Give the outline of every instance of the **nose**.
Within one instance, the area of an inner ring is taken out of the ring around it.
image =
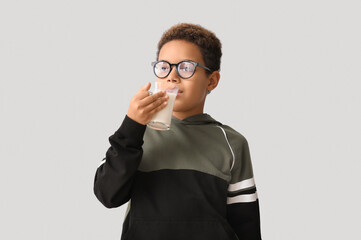
[[[180,82],[180,78],[177,72],[176,66],[172,66],[171,69],[171,71],[167,77],[167,82],[177,83]]]

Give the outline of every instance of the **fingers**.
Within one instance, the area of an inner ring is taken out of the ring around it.
[[[156,113],[160,111],[167,106],[168,102],[163,102],[162,104],[155,108],[150,111],[150,113],[152,116]]]
[[[135,96],[134,96],[135,98],[140,100],[148,96],[149,96],[149,92],[148,92],[150,88],[151,85],[148,81],[148,83],[141,87]]]
[[[144,111],[149,113],[152,114],[156,112],[157,112],[163,108],[168,104],[167,100],[168,98],[167,96],[167,99],[161,98],[159,98],[152,102],[144,106]]]
[[[140,105],[142,106],[146,106],[156,101],[161,100],[162,100],[162,102],[166,101],[169,97],[168,96],[165,92],[161,91],[162,92],[158,92],[152,95],[149,95],[144,98],[141,100],[140,101]]]
[[[135,98],[139,100],[143,100],[143,99],[148,97],[149,96],[150,96],[149,90],[151,85],[150,85],[149,81],[148,83],[140,88],[138,92],[135,96]],[[150,95],[153,96],[145,101],[145,104],[149,104],[149,103],[154,101],[158,98],[165,96],[165,92],[163,91],[164,92],[160,92]]]
[[[129,107],[127,115],[135,121],[144,125],[148,123],[155,113],[167,106],[169,97],[164,91],[158,92],[152,95],[150,95],[148,91],[150,88],[150,83],[147,83],[139,89],[138,93],[132,98]]]

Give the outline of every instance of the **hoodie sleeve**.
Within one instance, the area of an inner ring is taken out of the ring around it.
[[[231,139],[231,145],[239,147],[234,147],[234,161],[231,170],[232,178],[228,187],[227,208],[227,219],[239,239],[256,240],[261,240],[259,203],[253,173],[248,142],[241,134],[241,137]]]
[[[143,137],[145,132],[146,126],[138,123],[126,116],[121,126],[113,135],[109,137],[110,147],[107,151],[105,157],[96,171],[94,182],[94,192],[99,201],[108,208],[118,207],[130,200],[133,179],[141,160],[143,152],[142,148],[143,142]]]

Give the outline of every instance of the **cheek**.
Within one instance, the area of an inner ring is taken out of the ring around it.
[[[187,102],[198,102],[203,101],[206,95],[206,86],[200,85],[200,84],[198,85],[193,85],[193,86],[188,88],[185,97]]]
[[[206,91],[208,83],[208,80],[206,78],[202,77],[196,77],[193,79],[192,77],[189,82],[185,83],[185,86],[189,91],[201,93],[201,92]]]
[[[202,87],[198,84],[194,84],[190,83],[186,85],[184,89],[188,96],[189,97],[195,96],[199,95],[200,92]]]

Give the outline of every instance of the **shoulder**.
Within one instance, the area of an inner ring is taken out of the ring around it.
[[[231,145],[233,147],[241,147],[244,145],[248,145],[248,143],[246,137],[240,132],[236,130],[228,125],[224,124],[223,123],[212,118],[213,122],[218,128],[222,129],[222,130],[228,141]]]
[[[223,129],[229,141],[233,143],[233,144],[240,145],[248,144],[246,137],[241,133],[229,126],[228,125],[220,124],[219,127]]]

